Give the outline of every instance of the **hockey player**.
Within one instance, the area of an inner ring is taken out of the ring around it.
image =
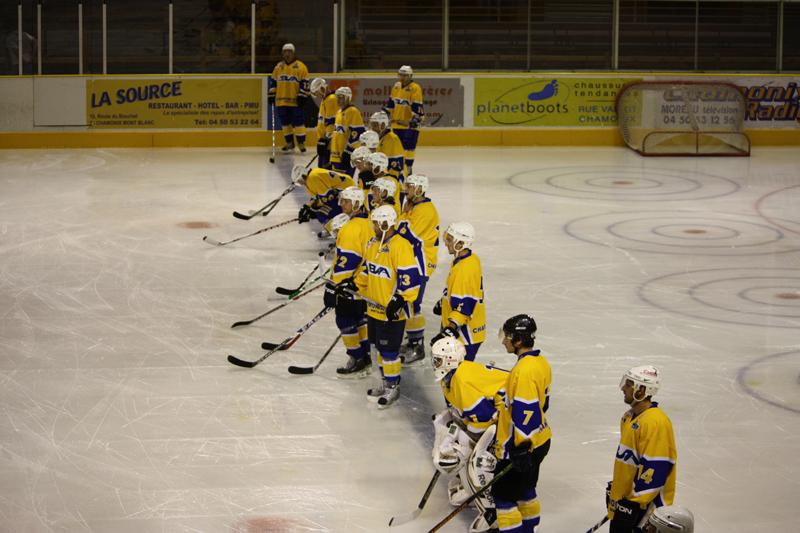
[[[335,92],[339,109],[336,114],[335,124],[330,147],[330,156],[332,167],[336,171],[352,175],[353,169],[350,164],[350,157],[358,142],[360,134],[364,132],[363,118],[358,108],[351,104],[352,96],[352,90],[348,87],[339,87]]]
[[[422,88],[416,82],[412,81],[413,71],[409,65],[403,65],[398,71],[398,77],[399,81],[394,84],[390,96],[383,109],[391,118],[391,126],[402,142],[405,152],[406,173],[411,174],[415,156],[415,151],[419,135],[419,126],[424,117]]]
[[[338,199],[339,191],[356,185],[349,175],[320,168],[312,169],[308,171],[301,165],[296,165],[292,171],[293,182],[305,187],[310,197],[309,201],[301,207],[298,215],[299,223],[305,223],[315,218],[324,226],[334,217],[341,212]]]
[[[268,104],[274,106],[277,117],[280,122],[286,145],[281,149],[285,152],[293,151],[295,147],[295,139],[301,152],[305,152],[305,126],[303,110],[303,106],[309,95],[309,87],[308,70],[305,64],[295,58],[295,48],[293,44],[287,43],[282,46],[282,60],[275,67],[269,80],[268,99]]]
[[[363,191],[357,185],[344,189],[339,195],[339,203],[343,212],[333,219],[330,225],[332,234],[340,226],[336,239],[331,278],[333,283],[326,286],[325,301],[326,306],[335,308],[337,326],[341,332],[348,359],[345,365],[336,369],[339,378],[364,377],[371,372],[371,360],[369,354],[369,344],[367,332],[367,322],[363,300],[355,300],[347,298],[341,298],[337,301],[334,284],[339,284],[354,276],[363,259],[367,245],[374,235],[372,226],[364,209],[365,200]]]
[[[433,455],[435,468],[446,474],[459,473],[447,484],[450,503],[457,506],[492,479],[496,459],[491,451],[496,430],[498,397],[502,398],[503,390],[508,378],[508,372],[465,360],[466,351],[460,341],[450,336],[439,340],[432,347],[432,362],[435,380],[440,383],[448,407],[434,417],[435,440]],[[488,493],[475,500],[480,511],[470,527],[470,532],[487,531],[495,522],[494,502]]]
[[[376,152],[369,156],[367,160],[367,165],[374,180],[370,187],[369,204],[371,209],[381,205],[391,204],[395,209],[399,217],[401,211],[400,196],[400,183],[392,176],[385,173],[388,167],[388,159],[384,153]]]
[[[432,201],[426,195],[429,184],[428,177],[420,174],[413,174],[406,179],[406,197],[398,225],[398,233],[412,244],[421,275],[420,289],[418,297],[414,304],[414,316],[406,324],[407,343],[400,352],[405,365],[424,360],[424,331],[426,323],[421,307],[426,284],[435,271],[438,260],[439,236],[439,217],[438,212]]]
[[[455,222],[450,224],[444,233],[444,242],[448,252],[454,257],[447,280],[447,284],[442,296],[434,307],[433,313],[441,316],[441,332],[431,340],[431,344],[445,336],[453,336],[461,339],[467,351],[467,360],[474,361],[481,344],[486,339],[486,324],[482,272],[480,258],[471,250],[475,237],[475,231],[472,225],[466,222]]]
[[[411,306],[419,291],[419,273],[411,246],[407,241],[395,235],[396,212],[389,206],[382,206],[372,211],[370,216],[376,236],[370,241],[354,281],[346,280],[337,286],[340,297],[351,297],[354,289],[367,302],[368,332],[370,345],[378,351],[377,359],[381,367],[382,378],[381,385],[368,389],[367,394],[369,401],[377,401],[379,408],[386,408],[398,399],[401,368],[399,352],[406,320],[412,315]]]
[[[693,515],[689,510],[681,506],[673,505],[671,506],[663,506],[655,509],[648,519],[643,529],[643,533],[693,533],[694,520]]]
[[[359,136],[359,141],[362,145],[367,147],[371,153],[378,151],[378,147],[380,143],[380,137],[377,133],[370,129],[366,131]]]
[[[548,409],[552,375],[549,363],[534,346],[537,327],[532,316],[521,314],[507,319],[499,333],[500,339],[507,352],[517,355],[517,361],[511,370],[504,388],[505,394],[499,408],[495,452],[498,459],[495,475],[510,464],[513,468],[492,486],[492,492],[495,502],[499,529],[504,532],[533,533],[540,522],[540,507],[536,491],[540,466],[550,447],[551,431],[545,416]]]
[[[404,149],[401,140],[389,127],[390,122],[388,116],[385,112],[381,111],[372,114],[369,121],[370,130],[379,135],[379,142],[377,151],[384,153],[388,159],[388,164],[387,173],[397,179],[400,184],[404,184],[405,174]]]
[[[317,147],[318,159],[317,166],[323,168],[328,168],[330,160],[330,142],[333,134],[336,115],[338,108],[337,99],[334,93],[327,93],[327,82],[322,78],[316,78],[311,81],[310,88],[310,93],[319,103],[318,117],[316,130],[317,134]]]
[[[362,145],[354,150],[351,157],[351,165],[357,173],[354,176],[354,181],[356,181],[362,189],[368,192],[372,183],[374,180],[374,176],[372,173],[368,164],[368,160],[371,153],[368,148]]]
[[[677,455],[671,421],[652,399],[660,386],[660,371],[655,367],[646,365],[631,368],[622,377],[620,386],[625,402],[631,408],[623,415],[620,426],[620,441],[615,458],[612,481],[607,495],[608,515],[610,519],[610,533],[630,533],[638,530],[650,506],[656,508],[673,504],[676,482],[676,463]]]

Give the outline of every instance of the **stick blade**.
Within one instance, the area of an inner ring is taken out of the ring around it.
[[[279,350],[281,351],[286,350],[290,347],[292,343],[285,344],[283,345],[274,343],[266,342],[267,341],[261,343],[261,348],[268,351]]]
[[[288,372],[295,375],[306,375],[313,374],[314,370],[314,367],[310,367],[288,366]]]
[[[247,361],[240,359],[233,355],[228,355],[227,358],[228,362],[234,365],[241,367],[247,368],[251,368],[255,366],[255,363],[251,361]]]
[[[405,514],[396,516],[391,518],[388,525],[391,527],[402,525],[409,522],[414,520],[418,517],[422,510],[418,508],[414,511],[410,513]]]
[[[232,330],[233,329],[242,326],[248,325],[253,322],[251,321],[247,320],[249,321],[238,321],[234,323],[230,326]]]
[[[243,220],[249,220],[254,217],[252,216],[254,215],[247,215],[234,211],[232,214],[235,218]]]
[[[297,291],[299,290],[282,287],[276,287],[275,290],[276,293],[287,296],[292,296],[298,292],[300,291]]]
[[[222,243],[214,239],[207,236],[203,236],[203,241],[211,245],[217,246],[221,246],[223,244]]]

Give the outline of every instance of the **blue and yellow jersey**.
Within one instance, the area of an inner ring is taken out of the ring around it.
[[[332,137],[334,129],[336,116],[338,110],[338,106],[335,94],[331,93],[326,96],[321,102],[319,108],[317,124],[316,128],[318,139],[321,139],[327,137]]]
[[[336,162],[341,162],[345,151],[351,152],[356,147],[359,137],[365,130],[362,116],[360,111],[354,105],[350,105],[337,111],[333,130],[331,145],[331,161]]]
[[[404,239],[395,233],[380,245],[380,239],[376,236],[371,239],[355,280],[360,293],[371,301],[367,302],[367,315],[378,320],[387,321],[385,307],[396,292],[407,302],[403,309],[405,316],[401,313],[400,317],[401,321],[412,316],[412,303],[418,296],[420,285],[420,276],[411,245]]]
[[[520,355],[515,365],[509,373],[502,400],[497,402],[499,412],[495,447],[495,454],[499,459],[508,458],[510,449],[527,443],[531,449],[541,446],[551,438],[552,433],[546,419],[545,414],[549,406],[549,398],[552,375],[550,365],[539,350],[531,350]]]
[[[310,197],[310,206],[316,210],[328,211],[333,208],[338,204],[339,191],[356,184],[349,175],[320,168],[315,168],[310,171],[305,181],[305,187]]]
[[[337,235],[335,253],[333,261],[332,280],[337,284],[346,279],[354,276],[363,259],[368,243],[374,236],[372,224],[365,213],[359,213],[352,216],[348,222],[342,227]]]
[[[400,196],[400,188],[401,186],[398,180],[393,176],[385,174],[379,178],[386,178],[392,180],[395,186],[395,193],[387,203],[388,204],[393,206],[399,218],[401,213]],[[375,199],[372,194],[371,189],[365,190],[367,201],[367,206],[370,211],[379,206],[380,205],[376,205]],[[363,183],[360,179],[359,184]]]
[[[308,70],[305,64],[298,60],[296,60],[288,65],[282,61],[275,66],[269,81],[269,87],[268,92],[270,96],[275,96],[275,105],[281,107],[296,107],[298,104],[297,100],[299,95],[309,96],[309,77]]]
[[[429,198],[423,198],[420,202],[412,204],[407,200],[406,210],[401,213],[398,224],[398,232],[413,245],[421,273],[427,278],[431,277],[435,271],[438,261],[439,233],[439,219],[438,212]]]
[[[477,255],[470,250],[466,256],[454,258],[447,280],[447,284],[441,302],[442,311],[441,322],[443,327],[449,326],[451,321],[456,324],[462,343],[469,345],[483,342],[486,337],[486,317],[484,301],[484,291],[481,264]]]
[[[449,406],[455,409],[464,424],[471,433],[482,433],[491,425],[497,421],[498,414],[496,401],[498,397],[502,399],[509,372],[470,361],[463,361],[454,372],[440,381],[444,396]]]
[[[413,81],[404,87],[400,81],[396,81],[391,91],[390,96],[383,109],[389,116],[391,120],[391,127],[394,129],[405,129],[410,127],[410,121],[413,119],[420,120],[424,115],[422,90],[419,84]]]
[[[389,129],[388,129],[381,134],[377,151],[385,154],[389,161],[386,173],[397,179],[400,183],[404,183],[405,173],[405,151],[399,137]]]
[[[611,491],[611,499],[615,501],[625,499],[638,503],[643,510],[652,502],[657,507],[673,504],[676,482],[676,465],[677,455],[672,424],[667,416],[655,401],[650,407],[634,418],[629,410],[621,419],[620,434],[620,441],[616,454]],[[609,516],[614,517],[611,509]]]

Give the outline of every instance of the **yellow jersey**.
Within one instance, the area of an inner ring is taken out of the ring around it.
[[[420,276],[411,246],[408,242],[397,234],[393,234],[381,244],[377,236],[371,239],[355,280],[360,293],[367,299],[367,316],[387,322],[385,311],[387,305],[396,292],[406,301],[398,320],[404,320],[413,316],[412,304],[418,295],[420,286]]]
[[[386,203],[393,206],[399,218],[401,213],[400,198],[400,183],[393,175],[384,174],[380,176],[380,178],[386,178],[392,180],[395,186],[395,193]],[[365,190],[367,194],[367,204],[370,211],[377,207],[375,200],[372,195],[371,189]],[[358,180],[363,189],[364,181]]]
[[[327,137],[331,138],[333,133],[338,106],[335,94],[331,93],[325,97],[321,102],[319,108],[317,124],[316,128],[318,140]]]
[[[498,399],[504,396],[504,389],[509,375],[507,371],[502,370],[470,361],[463,361],[454,372],[440,381],[443,393],[448,405],[457,412],[462,422],[470,432],[480,434],[497,421],[498,413]]]
[[[447,283],[441,302],[442,313],[441,318],[441,323],[443,327],[449,326],[451,322],[455,323],[460,336],[463,343],[469,345],[484,342],[486,337],[486,318],[481,264],[479,258],[470,250],[465,256],[455,258],[448,274]]]
[[[363,259],[368,243],[374,236],[372,224],[365,213],[359,213],[353,215],[348,222],[344,224],[337,235],[335,253],[333,261],[332,281],[337,284],[346,279],[354,276]]]
[[[355,183],[351,177],[345,174],[320,168],[315,168],[310,171],[305,181],[305,187],[311,199],[310,204],[313,209],[320,210],[327,215],[338,203],[338,199],[339,191],[351,186],[355,186]]]
[[[672,424],[667,415],[653,402],[652,406],[634,418],[630,411],[626,412],[621,421],[620,430],[620,442],[616,453],[611,490],[611,499],[615,501],[626,499],[639,504],[641,509],[646,509],[651,502],[657,507],[673,504],[676,484],[676,465],[677,455]],[[609,509],[609,517],[613,519],[613,509]]]
[[[410,122],[412,119],[417,121],[421,120],[424,115],[423,104],[423,95],[420,85],[412,81],[407,85],[403,87],[402,82],[397,81],[391,90],[390,97],[387,101],[383,109],[389,116],[391,120],[391,127],[394,129],[405,129],[410,127]]]
[[[552,376],[550,365],[538,349],[520,354],[515,365],[509,373],[502,400],[497,402],[499,409],[495,449],[497,459],[509,458],[509,453],[512,448],[527,444],[531,450],[547,442],[552,437],[552,432],[546,419],[545,414],[549,406],[549,399]]]
[[[355,106],[350,105],[337,111],[333,131],[331,145],[331,162],[341,162],[344,152],[352,152],[358,142],[359,136],[365,131],[362,114]]]
[[[408,200],[404,211],[399,215],[398,232],[413,245],[420,271],[424,277],[429,278],[434,274],[438,261],[439,233],[439,217],[437,209],[429,198],[424,198],[420,202],[413,204]]]
[[[392,176],[401,183],[404,183],[405,173],[405,151],[399,137],[389,129],[388,129],[381,134],[377,151],[385,154],[388,159],[388,168],[385,172]]]
[[[267,94],[275,97],[275,105],[281,107],[296,107],[298,104],[298,96],[309,96],[309,77],[308,70],[305,64],[298,60],[296,60],[288,65],[282,61],[277,64],[274,69],[270,78],[270,86]]]

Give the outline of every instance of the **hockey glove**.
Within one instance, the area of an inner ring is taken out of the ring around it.
[[[442,309],[441,300],[438,300],[435,305],[434,304],[433,311],[434,315],[441,316],[442,312]]]
[[[514,470],[524,474],[530,472],[533,466],[532,454],[529,451],[529,446],[523,445],[511,449],[509,453],[510,459]]]
[[[443,338],[450,337],[457,338],[458,334],[457,330],[451,326],[447,326],[441,330],[439,334],[435,336],[431,339],[430,344],[432,346],[439,340]]]
[[[351,298],[358,293],[358,290],[353,277],[345,279],[336,286],[336,293],[340,296],[346,298]]]
[[[268,96],[268,105],[274,107],[275,105],[275,95],[273,94],[269,95]]]
[[[613,509],[612,505],[611,494],[612,483],[610,480],[607,484],[605,495],[606,501],[606,505],[607,509]]]
[[[399,313],[406,301],[398,294],[394,294],[389,302],[386,307],[386,315],[388,320],[393,321],[398,320]]]
[[[420,124],[419,119],[415,118],[412,118],[409,122],[409,127],[412,129],[418,129]]]
[[[330,138],[326,137],[322,137],[317,143],[317,153],[322,156],[329,154]]]
[[[302,224],[311,220],[314,216],[314,212],[309,205],[304,204],[299,211],[298,216],[298,222]]]
[[[325,290],[323,298],[324,304],[327,308],[335,308],[337,303],[337,299],[336,286],[332,283],[327,283],[325,286]]]

